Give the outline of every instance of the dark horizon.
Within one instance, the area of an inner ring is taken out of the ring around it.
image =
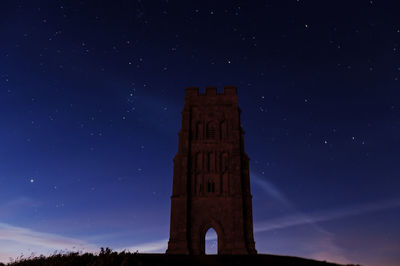
[[[24,254],[49,254],[56,249],[98,251],[101,246],[118,250],[127,249],[145,252],[165,252],[169,235],[170,210],[173,170],[173,158],[176,153],[185,88],[215,86],[220,92],[224,86],[237,86],[246,153],[250,156],[250,175],[253,206],[254,236],[258,252],[372,266],[395,266],[400,262],[400,211],[400,155],[400,22],[398,18],[399,4],[395,1],[318,1],[314,0],[185,2],[168,0],[160,1],[34,1],[2,1],[0,5],[0,118],[0,262]]]

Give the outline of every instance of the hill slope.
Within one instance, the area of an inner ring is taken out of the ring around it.
[[[118,265],[159,266],[163,265],[180,266],[192,265],[194,266],[201,265],[224,266],[239,265],[290,266],[338,266],[339,264],[318,261],[295,257],[260,254],[254,255],[202,255],[198,256],[159,254],[143,254],[120,252],[122,253],[112,252],[108,249],[97,255],[88,253],[82,254],[76,253],[62,254],[58,254],[47,257],[42,256],[32,258],[20,259],[7,265],[17,266],[48,265],[66,266],[73,265]]]

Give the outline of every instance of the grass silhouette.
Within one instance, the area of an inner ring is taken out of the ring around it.
[[[142,254],[135,252],[133,253],[124,251],[120,252],[115,252],[108,248],[102,248],[98,254],[77,252],[61,253],[56,253],[47,257],[43,255],[37,256],[32,255],[28,257],[19,257],[7,264],[0,263],[0,266],[34,266],[38,265],[75,266],[85,265],[94,266],[104,266],[112,265],[125,266],[129,265],[138,266],[154,266],[169,265],[173,266],[194,265],[192,266],[203,265],[227,266],[234,265],[248,265],[293,266],[340,266],[338,264],[307,259],[297,257],[270,255],[261,254],[253,255],[183,255],[157,254]]]

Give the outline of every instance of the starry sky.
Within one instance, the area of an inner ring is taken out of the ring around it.
[[[101,246],[119,250],[150,252],[165,252],[168,240],[173,158],[176,154],[185,87],[237,86],[245,136],[245,148],[250,157],[250,170],[256,247],[259,253],[291,255],[343,263],[358,263],[369,266],[394,266],[400,263],[400,91],[400,4],[396,1],[330,1],[292,0],[258,1],[124,1],[49,1],[7,0],[0,4],[0,261],[8,262],[10,257],[49,254],[55,251],[98,251]],[[211,235],[206,242],[216,242]]]

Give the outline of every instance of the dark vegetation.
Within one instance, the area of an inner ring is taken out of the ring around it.
[[[202,255],[198,256],[178,255],[156,254],[144,254],[124,252],[113,252],[108,248],[104,249],[102,248],[99,254],[73,252],[64,254],[54,254],[47,257],[43,256],[25,258],[21,257],[5,265],[20,266],[47,265],[68,266],[76,266],[85,265],[98,266],[113,265],[124,266],[128,265],[139,266],[159,266],[164,265],[183,266],[211,265],[218,266],[244,265],[292,266],[338,266],[339,264],[318,261],[294,257],[270,255],[261,254],[255,255]],[[4,266],[5,264],[0,263],[0,266]]]

